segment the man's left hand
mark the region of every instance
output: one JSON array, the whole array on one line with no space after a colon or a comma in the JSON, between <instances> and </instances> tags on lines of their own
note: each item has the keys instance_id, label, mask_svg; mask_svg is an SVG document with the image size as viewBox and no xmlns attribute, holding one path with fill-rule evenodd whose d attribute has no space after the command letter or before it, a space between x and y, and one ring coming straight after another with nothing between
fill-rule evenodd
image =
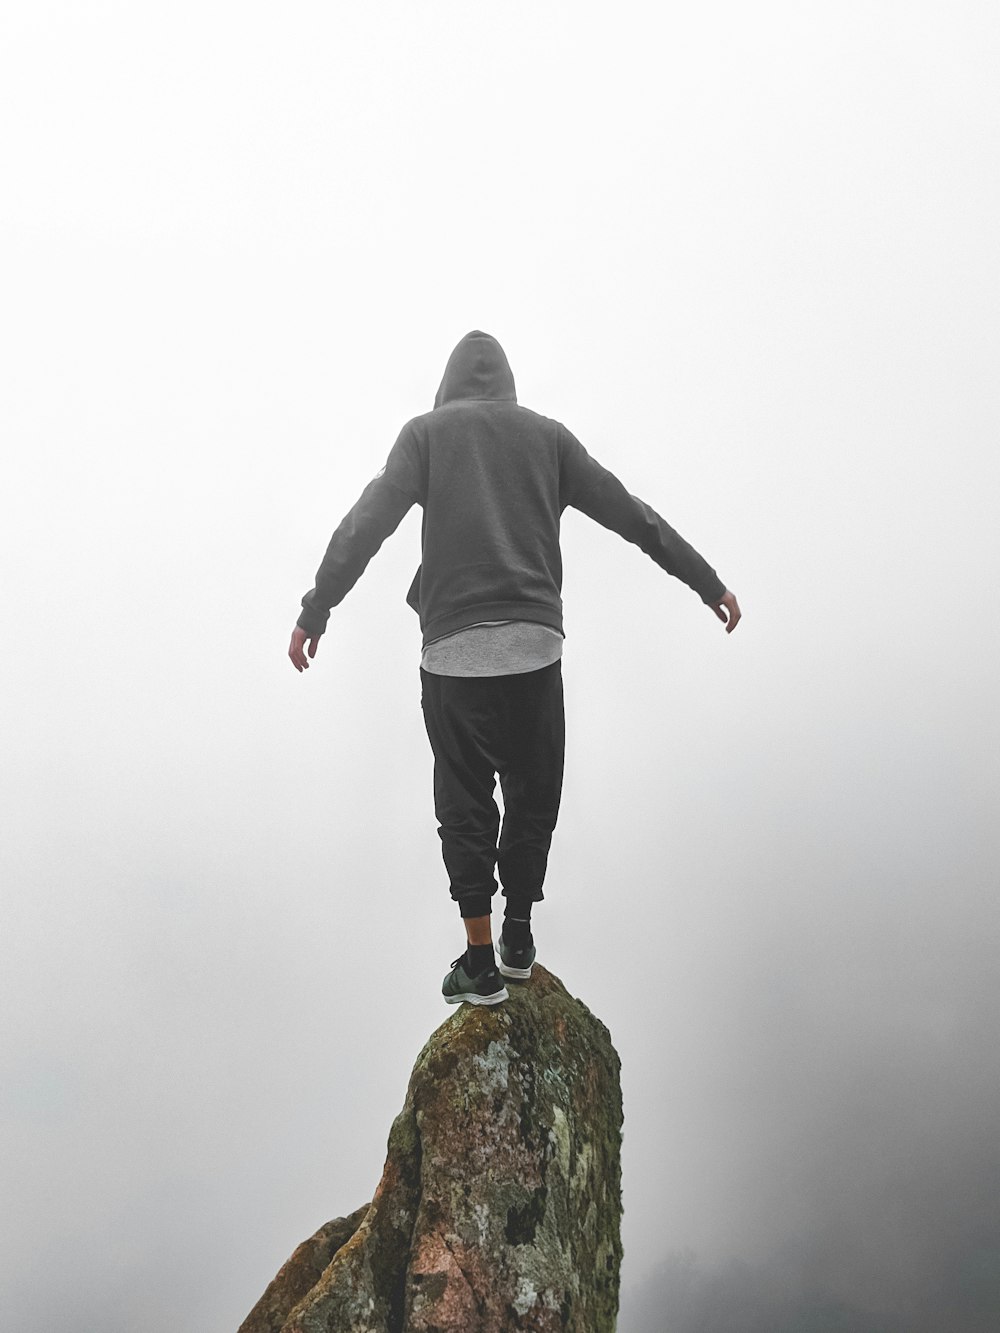
<instances>
[{"instance_id":1,"label":"man's left hand","mask_svg":"<svg viewBox=\"0 0 1000 1333\"><path fill-rule=\"evenodd\" d=\"M315 657L319 643L320 635L309 635L297 625L292 634L288 654L291 661L297 671L301 672L309 667L309 660ZM308 643L308 658L304 649Z\"/></svg>"},{"instance_id":2,"label":"man's left hand","mask_svg":"<svg viewBox=\"0 0 1000 1333\"><path fill-rule=\"evenodd\" d=\"M727 633L731 633L739 622L741 618L741 612L735 596L728 589L719 601L712 604L712 608L717 617L725 624Z\"/></svg>"}]
</instances>

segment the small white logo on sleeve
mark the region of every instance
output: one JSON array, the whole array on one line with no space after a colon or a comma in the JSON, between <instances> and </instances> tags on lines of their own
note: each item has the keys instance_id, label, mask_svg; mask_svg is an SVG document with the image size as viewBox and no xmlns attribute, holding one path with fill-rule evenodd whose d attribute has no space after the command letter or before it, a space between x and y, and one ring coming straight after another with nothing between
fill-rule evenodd
<instances>
[{"instance_id":1,"label":"small white logo on sleeve","mask_svg":"<svg viewBox=\"0 0 1000 1333\"><path fill-rule=\"evenodd\" d=\"M386 469L386 465L383 465L375 475L374 480L381 478L385 473Z\"/></svg>"}]
</instances>

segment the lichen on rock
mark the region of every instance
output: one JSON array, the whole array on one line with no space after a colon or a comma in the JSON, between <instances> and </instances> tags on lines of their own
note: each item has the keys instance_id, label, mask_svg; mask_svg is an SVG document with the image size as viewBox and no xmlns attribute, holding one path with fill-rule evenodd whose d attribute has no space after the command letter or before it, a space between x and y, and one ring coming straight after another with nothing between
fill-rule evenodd
<instances>
[{"instance_id":1,"label":"lichen on rock","mask_svg":"<svg viewBox=\"0 0 1000 1333\"><path fill-rule=\"evenodd\" d=\"M548 972L536 964L531 981L510 987L510 1001L492 1008L464 1005L434 1033L416 1060L403 1109L392 1126L383 1176L370 1207L322 1230L294 1253L238 1333L553 1333L613 1333L616 1319L621 1255L620 1151L622 1116L619 1061L606 1028ZM316 1276L300 1256L308 1246L312 1263L329 1252L327 1264Z\"/></svg>"}]
</instances>

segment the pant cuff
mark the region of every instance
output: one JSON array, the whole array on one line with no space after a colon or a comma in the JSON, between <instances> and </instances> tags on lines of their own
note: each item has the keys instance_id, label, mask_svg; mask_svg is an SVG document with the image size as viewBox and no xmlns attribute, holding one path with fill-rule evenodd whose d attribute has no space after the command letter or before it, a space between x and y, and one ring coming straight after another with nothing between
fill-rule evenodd
<instances>
[{"instance_id":1,"label":"pant cuff","mask_svg":"<svg viewBox=\"0 0 1000 1333\"><path fill-rule=\"evenodd\" d=\"M487 916L491 914L491 896L487 894L464 896L459 900L460 913L463 919Z\"/></svg>"},{"instance_id":2,"label":"pant cuff","mask_svg":"<svg viewBox=\"0 0 1000 1333\"><path fill-rule=\"evenodd\" d=\"M543 901L544 896L541 888L534 890L521 891L509 888L505 888L501 891L509 903L514 902L524 902L535 903Z\"/></svg>"}]
</instances>

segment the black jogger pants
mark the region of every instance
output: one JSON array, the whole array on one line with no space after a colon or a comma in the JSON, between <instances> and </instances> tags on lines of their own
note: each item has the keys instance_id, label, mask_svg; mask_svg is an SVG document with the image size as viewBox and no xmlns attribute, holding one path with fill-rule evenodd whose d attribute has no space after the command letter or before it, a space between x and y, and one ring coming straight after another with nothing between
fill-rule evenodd
<instances>
[{"instance_id":1,"label":"black jogger pants","mask_svg":"<svg viewBox=\"0 0 1000 1333\"><path fill-rule=\"evenodd\" d=\"M549 849L558 813L562 787L565 732L561 665L559 661L537 671L497 677L448 677L421 671L422 702L425 724L434 755L434 797L445 866L450 879L450 890L464 917L487 916L496 887L495 870L507 895L540 901ZM504 805L503 830L493 792L499 776Z\"/></svg>"}]
</instances>

